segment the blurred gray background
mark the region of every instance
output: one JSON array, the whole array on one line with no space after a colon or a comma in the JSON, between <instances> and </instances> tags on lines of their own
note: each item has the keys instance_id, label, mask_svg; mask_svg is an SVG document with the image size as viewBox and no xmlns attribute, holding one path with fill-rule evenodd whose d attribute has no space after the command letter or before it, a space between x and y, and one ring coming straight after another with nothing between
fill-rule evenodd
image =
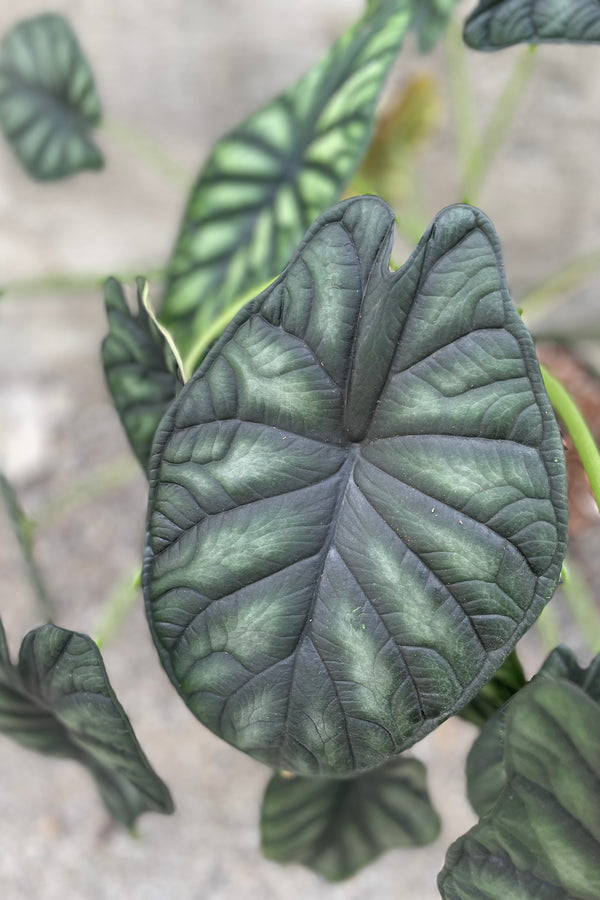
<instances>
[{"instance_id":1,"label":"blurred gray background","mask_svg":"<svg viewBox=\"0 0 600 900\"><path fill-rule=\"evenodd\" d=\"M290 5L277 0L57 0L46 7L32 0L17 0L0 8L0 34L21 18L51 9L68 16L93 67L108 124L97 136L106 158L106 170L43 186L29 181L0 139L0 284L14 285L0 301L0 466L13 481L28 512L41 518L36 551L54 601L56 624L94 634L107 598L139 565L145 509L145 479L136 471L104 385L98 348L106 328L100 289L36 290L16 282L68 273L147 273L168 259L188 189L213 141L240 119L300 76L363 10L363 0L302 0ZM144 816L138 840L111 826L86 772L74 764L38 757L0 737L0 896L5 900L116 900L122 898L201 900L328 898L337 900L438 898L435 881L448 844L475 821L464 796L464 759L476 730L459 720L450 720L414 751L430 766L430 790L445 823L441 838L429 849L391 852L346 884L331 887L300 867L281 868L260 858L258 830L259 802L269 772L212 736L186 710L161 670L138 602L118 636L107 645L104 655L111 680L153 765L170 786L177 809L174 817ZM600 47L542 47L533 79L479 201L495 224L504 248L508 279L516 299L529 287L575 255L600 246ZM14 655L26 630L40 623L41 615L21 569L16 542L0 510L0 610ZM459 198L453 125L447 102L419 164L430 214ZM479 117L484 121L521 48L495 55L469 55ZM443 99L447 96L447 62L443 43L431 57L419 57L411 37L399 59L391 83L400 89L417 73L433 73ZM596 279L555 314L554 327L599 320ZM525 661L530 675L545 655L535 632L526 640ZM128 128L142 135L174 164L156 165L154 150L141 153ZM462 14L475 4L461 3Z\"/></svg>"}]
</instances>

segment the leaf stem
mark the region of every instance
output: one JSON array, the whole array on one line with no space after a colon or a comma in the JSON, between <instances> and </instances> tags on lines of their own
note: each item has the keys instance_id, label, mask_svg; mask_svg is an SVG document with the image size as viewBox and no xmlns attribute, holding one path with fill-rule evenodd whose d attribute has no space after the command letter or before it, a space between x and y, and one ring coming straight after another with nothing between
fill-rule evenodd
<instances>
[{"instance_id":1,"label":"leaf stem","mask_svg":"<svg viewBox=\"0 0 600 900\"><path fill-rule=\"evenodd\" d=\"M104 273L65 273L63 274L42 276L33 278L20 279L0 285L0 296L6 294L24 295L63 292L76 292L83 289L98 288L102 287L108 276ZM140 273L146 269L146 265L141 265L137 269L124 272L113 276L118 280L125 283L133 281ZM165 276L165 268L152 268L145 277L149 281L161 279Z\"/></svg>"},{"instance_id":2,"label":"leaf stem","mask_svg":"<svg viewBox=\"0 0 600 900\"><path fill-rule=\"evenodd\" d=\"M46 527L68 512L71 512L107 492L129 483L140 474L139 465L129 453L100 466L91 471L72 483L62 492L51 498L39 508L36 514L37 527Z\"/></svg>"},{"instance_id":3,"label":"leaf stem","mask_svg":"<svg viewBox=\"0 0 600 900\"><path fill-rule=\"evenodd\" d=\"M541 614L536 621L535 626L544 649L548 653L554 649L561 641L561 631L555 606L551 606L552 600L544 608Z\"/></svg>"},{"instance_id":4,"label":"leaf stem","mask_svg":"<svg viewBox=\"0 0 600 900\"><path fill-rule=\"evenodd\" d=\"M21 506L12 486L2 473L0 473L0 495L3 499L13 531L17 540L21 553L25 574L42 613L44 617L51 618L54 610L54 605L45 585L42 575L34 557L34 538L36 527L36 523L26 515Z\"/></svg>"},{"instance_id":5,"label":"leaf stem","mask_svg":"<svg viewBox=\"0 0 600 900\"><path fill-rule=\"evenodd\" d=\"M479 148L475 104L468 64L468 55L462 36L462 29L458 22L453 20L448 23L445 42L451 102L454 122L454 131L460 174L461 194L465 195L464 186L469 166L472 164L473 155Z\"/></svg>"},{"instance_id":6,"label":"leaf stem","mask_svg":"<svg viewBox=\"0 0 600 900\"><path fill-rule=\"evenodd\" d=\"M138 597L141 584L141 568L137 567L133 574L128 576L116 586L110 595L102 612L95 638L95 642L99 649L103 648L107 642L115 636L130 613Z\"/></svg>"},{"instance_id":7,"label":"leaf stem","mask_svg":"<svg viewBox=\"0 0 600 900\"><path fill-rule=\"evenodd\" d=\"M589 278L596 274L600 273L600 248L577 257L529 290L518 302L518 306L524 310L526 316L529 317L530 313L538 311L542 307L546 308L550 302L563 300L566 294L577 288Z\"/></svg>"},{"instance_id":8,"label":"leaf stem","mask_svg":"<svg viewBox=\"0 0 600 900\"><path fill-rule=\"evenodd\" d=\"M104 117L99 127L110 138L154 169L168 181L182 191L187 191L191 186L193 179L192 175L182 166L170 156L156 143L149 137L127 123L117 119Z\"/></svg>"},{"instance_id":9,"label":"leaf stem","mask_svg":"<svg viewBox=\"0 0 600 900\"><path fill-rule=\"evenodd\" d=\"M600 454L593 437L581 412L577 406L573 398L561 382L550 373L544 366L540 366L546 389L551 403L557 415L561 419L572 438L575 447L587 474L596 503L600 508Z\"/></svg>"},{"instance_id":10,"label":"leaf stem","mask_svg":"<svg viewBox=\"0 0 600 900\"><path fill-rule=\"evenodd\" d=\"M594 654L600 652L600 616L593 598L584 580L580 575L573 563L564 561L562 569L562 588L571 613L580 631L581 637L587 648Z\"/></svg>"},{"instance_id":11,"label":"leaf stem","mask_svg":"<svg viewBox=\"0 0 600 900\"><path fill-rule=\"evenodd\" d=\"M537 58L535 44L525 48L518 57L514 67L493 109L479 142L475 144L465 170L462 188L462 195L468 198L469 203L476 205L485 179L496 157L523 98L525 90L531 79Z\"/></svg>"}]
</instances>

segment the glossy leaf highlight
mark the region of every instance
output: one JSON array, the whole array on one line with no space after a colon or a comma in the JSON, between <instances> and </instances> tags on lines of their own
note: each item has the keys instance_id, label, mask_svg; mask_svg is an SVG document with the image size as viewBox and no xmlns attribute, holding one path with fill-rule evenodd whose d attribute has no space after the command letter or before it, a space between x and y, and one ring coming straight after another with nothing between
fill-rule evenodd
<instances>
[{"instance_id":1,"label":"glossy leaf highlight","mask_svg":"<svg viewBox=\"0 0 600 900\"><path fill-rule=\"evenodd\" d=\"M487 51L500 49L521 42L534 44L550 42L600 43L600 3L596 0L482 0L466 21L463 40L472 48Z\"/></svg>"},{"instance_id":2,"label":"glossy leaf highlight","mask_svg":"<svg viewBox=\"0 0 600 900\"><path fill-rule=\"evenodd\" d=\"M376 103L384 81L408 27L411 13L411 0L378 0L370 3L366 13L297 84L251 116L216 144L191 194L170 266L170 276L161 316L186 356L195 337L202 334L239 298L262 287L281 272L312 221L337 199L367 146L374 127Z\"/></svg>"},{"instance_id":3,"label":"glossy leaf highlight","mask_svg":"<svg viewBox=\"0 0 600 900\"><path fill-rule=\"evenodd\" d=\"M170 813L174 808L168 790L151 768L134 734L130 723L110 685L99 650L90 637L48 624L29 632L23 640L17 665L13 666L9 657L4 630L0 621L0 731L24 746L54 756L74 759L84 764L91 772L104 802L113 817L124 825L131 826L140 814L147 811Z\"/></svg>"},{"instance_id":4,"label":"glossy leaf highlight","mask_svg":"<svg viewBox=\"0 0 600 900\"><path fill-rule=\"evenodd\" d=\"M101 108L92 73L69 23L59 15L47 13L20 22L7 33L0 45L0 126L22 164L32 178L40 180L54 179L70 175L82 169L99 169L103 164L102 155L88 135L101 118Z\"/></svg>"},{"instance_id":5,"label":"glossy leaf highlight","mask_svg":"<svg viewBox=\"0 0 600 900\"><path fill-rule=\"evenodd\" d=\"M261 817L262 850L267 858L280 863L301 863L332 882L347 878L388 850L401 847L423 846L435 840L440 830L439 818L431 805L427 792L425 766L415 759L401 758L371 773L346 780L275 776L269 782L264 798Z\"/></svg>"},{"instance_id":6,"label":"glossy leaf highlight","mask_svg":"<svg viewBox=\"0 0 600 900\"><path fill-rule=\"evenodd\" d=\"M107 383L129 442L143 469L147 473L152 443L157 427L166 409L175 396L180 383L176 361L166 340L150 317L144 304L143 295L148 285L140 278L137 285L137 312L133 313L128 306L122 285L112 277L105 284L105 302L109 325L109 333L102 344L102 357Z\"/></svg>"},{"instance_id":7,"label":"glossy leaf highlight","mask_svg":"<svg viewBox=\"0 0 600 900\"><path fill-rule=\"evenodd\" d=\"M147 546L143 582L150 625L164 668L197 718L229 742L271 766L301 774L344 775L374 767L399 754L472 699L501 664L556 588L566 537L566 488L561 438L544 389L531 340L507 293L496 233L483 213L461 205L441 211L402 270L391 274L388 267L394 227L393 211L377 198L365 197L339 203L316 221L284 275L237 316L164 416L153 448Z\"/></svg>"}]
</instances>

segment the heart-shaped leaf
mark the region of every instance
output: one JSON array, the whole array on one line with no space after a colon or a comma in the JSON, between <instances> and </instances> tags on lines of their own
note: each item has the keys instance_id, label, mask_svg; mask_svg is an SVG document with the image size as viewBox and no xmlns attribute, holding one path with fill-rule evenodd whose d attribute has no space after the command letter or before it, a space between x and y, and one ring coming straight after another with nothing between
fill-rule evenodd
<instances>
[{"instance_id":1,"label":"heart-shaped leaf","mask_svg":"<svg viewBox=\"0 0 600 900\"><path fill-rule=\"evenodd\" d=\"M525 685L526 680L517 654L514 650L490 680L470 703L460 711L460 716L465 719L480 727L490 718L517 692Z\"/></svg>"},{"instance_id":2,"label":"heart-shaped leaf","mask_svg":"<svg viewBox=\"0 0 600 900\"><path fill-rule=\"evenodd\" d=\"M438 884L444 900L569 900L597 900L600 884L600 704L583 689L571 681L546 675L538 678L516 695L504 711L505 723L501 731L505 784L493 806L477 825L450 847Z\"/></svg>"},{"instance_id":3,"label":"heart-shaped leaf","mask_svg":"<svg viewBox=\"0 0 600 900\"><path fill-rule=\"evenodd\" d=\"M600 3L596 0L480 0L479 5L466 21L464 32L464 40L471 48L487 51L500 49L520 42L531 43L561 42L594 43L600 42Z\"/></svg>"},{"instance_id":4,"label":"heart-shaped leaf","mask_svg":"<svg viewBox=\"0 0 600 900\"><path fill-rule=\"evenodd\" d=\"M101 110L92 73L69 23L61 15L44 14L18 23L8 32L0 45L0 126L27 172L35 179L43 180L64 177L82 169L97 169L103 165L102 155L89 138L89 130L100 122Z\"/></svg>"},{"instance_id":5,"label":"heart-shaped leaf","mask_svg":"<svg viewBox=\"0 0 600 900\"><path fill-rule=\"evenodd\" d=\"M419 48L422 53L428 53L433 49L442 35L446 27L458 0L413 0L413 10L412 26L417 33Z\"/></svg>"},{"instance_id":6,"label":"heart-shaped leaf","mask_svg":"<svg viewBox=\"0 0 600 900\"><path fill-rule=\"evenodd\" d=\"M147 549L143 580L150 626L164 667L193 712L224 739L273 767L303 774L345 775L379 765L397 755L465 705L492 676L556 588L566 538L566 485L561 438L543 385L530 336L508 296L496 234L485 215L468 206L451 207L440 213L403 269L392 274L388 268L394 225L393 211L377 198L364 196L336 205L315 223L283 276L238 315L164 416L153 449Z\"/></svg>"},{"instance_id":7,"label":"heart-shaped leaf","mask_svg":"<svg viewBox=\"0 0 600 900\"><path fill-rule=\"evenodd\" d=\"M440 830L439 818L431 805L427 792L425 767L417 760L403 757L373 772L350 779L332 779L274 776L268 784L263 803L261 819L262 847L266 857L279 863L301 863L331 881L347 878L386 851L394 848L425 845L435 840Z\"/></svg>"},{"instance_id":8,"label":"heart-shaped leaf","mask_svg":"<svg viewBox=\"0 0 600 900\"><path fill-rule=\"evenodd\" d=\"M168 790L151 768L134 734L130 723L110 685L99 650L90 637L48 624L29 632L23 640L17 666L11 664L3 628L0 621L0 731L25 746L53 756L72 758L81 762L91 771L104 802L115 819L129 827L145 811L172 813L173 807Z\"/></svg>"},{"instance_id":9,"label":"heart-shaped leaf","mask_svg":"<svg viewBox=\"0 0 600 900\"><path fill-rule=\"evenodd\" d=\"M147 472L152 444L157 427L166 409L175 396L180 383L177 362L165 338L149 314L144 301L147 285L141 278L137 285L137 313L133 314L127 303L121 284L111 277L105 284L105 302L109 325L109 333L102 344L102 358L107 382L116 408L131 446L143 469Z\"/></svg>"},{"instance_id":10,"label":"heart-shaped leaf","mask_svg":"<svg viewBox=\"0 0 600 900\"><path fill-rule=\"evenodd\" d=\"M196 337L216 328L216 339L234 314L227 309L281 273L312 220L337 200L368 144L375 122L375 110L381 87L400 46L410 21L410 0L376 0L370 3L365 16L339 39L330 52L294 86L250 117L216 144L192 192L170 266L170 277L161 316L185 355Z\"/></svg>"}]
</instances>

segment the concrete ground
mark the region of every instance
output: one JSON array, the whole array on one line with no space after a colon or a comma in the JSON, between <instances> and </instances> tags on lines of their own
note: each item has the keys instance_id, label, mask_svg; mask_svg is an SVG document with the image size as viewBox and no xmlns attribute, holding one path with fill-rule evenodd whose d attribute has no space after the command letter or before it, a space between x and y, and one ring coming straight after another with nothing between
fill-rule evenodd
<instances>
[{"instance_id":1,"label":"concrete ground","mask_svg":"<svg viewBox=\"0 0 600 900\"><path fill-rule=\"evenodd\" d=\"M162 265L168 257L189 184L214 140L247 113L297 78L363 8L363 0L307 0L285 5L277 0L148 0L54 0L51 7L69 17L93 65L108 122L98 137L108 163L103 173L83 174L67 182L41 185L29 181L0 140L0 284L68 273L144 272ZM331 887L300 867L281 868L261 859L257 826L260 797L269 772L211 735L186 710L161 671L139 603L119 634L106 646L105 657L111 680L153 765L170 786L177 808L174 817L144 816L138 840L110 826L86 773L73 764L39 757L0 738L0 896L5 900L232 899L236 898L361 900L368 897L433 900L446 846L474 822L464 795L463 761L475 731L457 719L446 723L415 750L429 764L431 793L444 821L443 836L429 849L391 852L348 883ZM130 463L127 446L104 386L98 348L106 328L100 290L27 290L14 288L0 301L0 465L18 489L27 511L42 516L37 552L54 601L56 624L94 633L108 595L140 565L146 482ZM497 227L504 248L508 277L515 297L575 255L600 246L600 48L541 47L535 76L479 201ZM25 630L40 623L40 613L21 572L16 543L0 511L0 610L14 654ZM430 213L459 198L451 117L446 111L419 165ZM469 56L480 118L484 120L520 49L493 56ZM600 326L597 279L536 327ZM445 97L448 79L443 46L430 58L418 58L411 39L394 72L394 82L401 86L412 73L432 71ZM41 11L34 0L16 0L0 7L0 34L18 19ZM125 123L174 160L178 167L157 166L118 123ZM544 657L538 636L530 636L524 656L530 674ZM94 497L85 481L90 472L100 472L109 486Z\"/></svg>"}]
</instances>

